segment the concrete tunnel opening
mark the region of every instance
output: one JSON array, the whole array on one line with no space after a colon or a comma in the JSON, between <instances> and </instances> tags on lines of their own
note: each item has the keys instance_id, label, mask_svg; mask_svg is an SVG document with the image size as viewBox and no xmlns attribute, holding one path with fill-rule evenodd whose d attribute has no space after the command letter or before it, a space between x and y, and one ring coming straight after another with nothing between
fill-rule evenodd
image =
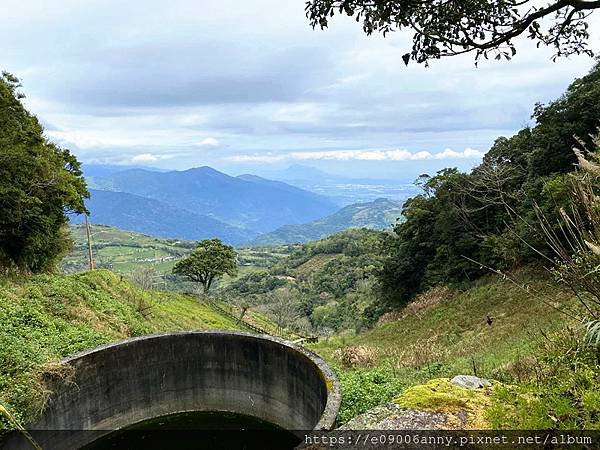
<instances>
[{"instance_id":1,"label":"concrete tunnel opening","mask_svg":"<svg viewBox=\"0 0 600 450\"><path fill-rule=\"evenodd\" d=\"M340 386L335 374L323 360L309 350L278 338L242 332L224 331L196 331L159 334L130 339L76 354L62 361L72 368L72 376L54 383L48 405L39 419L27 427L44 449L80 449L123 429L158 418L190 413L210 413L219 412L247 417L290 431L327 430L333 427L340 404ZM24 440L16 448L28 448Z\"/></svg>"}]
</instances>

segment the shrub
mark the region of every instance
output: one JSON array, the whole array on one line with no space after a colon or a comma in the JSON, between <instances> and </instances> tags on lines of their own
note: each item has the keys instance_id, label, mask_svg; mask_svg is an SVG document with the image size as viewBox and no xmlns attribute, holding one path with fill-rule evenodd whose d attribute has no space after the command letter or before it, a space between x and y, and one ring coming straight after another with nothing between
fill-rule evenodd
<instances>
[{"instance_id":1,"label":"shrub","mask_svg":"<svg viewBox=\"0 0 600 450\"><path fill-rule=\"evenodd\" d=\"M374 369L360 369L349 371L337 370L338 376L340 380L342 391L342 404L338 415L338 419L342 424L356 416L363 413L376 406L390 401L400 393L406 386L395 374L391 368L378 368Z\"/></svg>"},{"instance_id":2,"label":"shrub","mask_svg":"<svg viewBox=\"0 0 600 450\"><path fill-rule=\"evenodd\" d=\"M523 387L506 386L498 390L496 400L488 412L491 425L495 428L514 429L598 429L600 425L600 396L597 389L600 384L600 349L587 345L583 339L582 331L567 328L549 337L538 351L535 380Z\"/></svg>"}]
</instances>

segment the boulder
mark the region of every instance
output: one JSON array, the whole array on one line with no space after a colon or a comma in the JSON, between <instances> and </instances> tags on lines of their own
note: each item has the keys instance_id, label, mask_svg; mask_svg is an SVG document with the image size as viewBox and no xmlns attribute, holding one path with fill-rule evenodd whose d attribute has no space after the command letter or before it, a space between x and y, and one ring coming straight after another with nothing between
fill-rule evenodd
<instances>
[{"instance_id":1,"label":"boulder","mask_svg":"<svg viewBox=\"0 0 600 450\"><path fill-rule=\"evenodd\" d=\"M491 386L490 381L485 379L474 376L468 375L458 375L451 379L451 383L457 386L467 389L479 389Z\"/></svg>"}]
</instances>

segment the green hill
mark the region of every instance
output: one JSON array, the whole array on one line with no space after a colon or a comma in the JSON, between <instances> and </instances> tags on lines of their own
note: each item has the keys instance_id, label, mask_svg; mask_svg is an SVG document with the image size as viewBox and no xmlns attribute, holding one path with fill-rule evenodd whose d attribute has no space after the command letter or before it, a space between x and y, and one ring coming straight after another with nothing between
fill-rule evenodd
<instances>
[{"instance_id":1,"label":"green hill","mask_svg":"<svg viewBox=\"0 0 600 450\"><path fill-rule=\"evenodd\" d=\"M308 241L321 239L349 228L386 229L395 223L402 213L402 204L390 200L381 198L372 202L366 203L359 203L347 206L332 215L303 224L293 225L285 225L272 232L261 235L252 242L253 245L277 245L308 242Z\"/></svg>"},{"instance_id":2,"label":"green hill","mask_svg":"<svg viewBox=\"0 0 600 450\"><path fill-rule=\"evenodd\" d=\"M0 279L0 403L8 407L19 420L30 419L36 415L43 406L46 396L43 379L44 375L58 370L56 363L59 359L73 353L130 337L166 331L198 329L235 329L239 327L236 321L218 313L208 305L193 297L158 291L145 291L137 288L120 275L104 270L72 275L42 275L12 280Z\"/></svg>"},{"instance_id":3,"label":"green hill","mask_svg":"<svg viewBox=\"0 0 600 450\"><path fill-rule=\"evenodd\" d=\"M92 224L90 227L91 231L93 252L96 265L100 268L107 268L123 274L129 273L141 267L153 267L162 272L169 272L177 259L190 252L195 242L177 239L165 239L103 225ZM63 261L63 269L68 272L80 272L88 269L88 252L85 225L75 225L70 228L74 246L73 250Z\"/></svg>"},{"instance_id":4,"label":"green hill","mask_svg":"<svg viewBox=\"0 0 600 450\"><path fill-rule=\"evenodd\" d=\"M521 288L511 281L498 276L489 276L460 288L435 288L417 297L414 302L402 310L383 316L378 326L361 334L334 336L311 347L334 366L342 381L343 403L339 418L343 422L379 404L391 401L401 395L407 388L435 379L463 374L480 376L519 386L526 391L540 389L535 383L543 383L541 389L549 398L552 391L548 386L558 369L549 358L547 348L553 340L553 334L567 325L574 327L569 333L577 335L582 329L554 307L574 308L578 305L572 293L557 287L543 270L523 269L511 275L512 280L528 288ZM549 400L531 408L530 415L539 421L529 427L553 424L548 417L555 405ZM589 386L582 376L589 370L582 363L581 372L575 375L583 387ZM496 424L505 427L522 427L526 419L522 418L510 424L504 422ZM503 401L497 407L504 411L508 406ZM570 352L577 352L576 348L570 343ZM565 417L576 413L564 410ZM487 322L488 313L493 321L490 326ZM565 388L570 389L565 380Z\"/></svg>"},{"instance_id":5,"label":"green hill","mask_svg":"<svg viewBox=\"0 0 600 450\"><path fill-rule=\"evenodd\" d=\"M378 301L375 288L375 275L382 265L382 248L385 232L365 229L349 229L324 239L295 246L289 249L290 255L280 254L282 258L264 268L254 268L236 279L222 285L217 295L239 300L243 299L253 305L263 305L269 309L272 298L284 290L289 292L300 314L301 318L310 322L311 332L315 332L323 335L372 324L376 317Z\"/></svg>"},{"instance_id":6,"label":"green hill","mask_svg":"<svg viewBox=\"0 0 600 450\"><path fill-rule=\"evenodd\" d=\"M91 224L92 246L96 267L108 269L128 276L141 269L155 269L157 276L155 285L166 288L181 290L189 290L193 288L190 284L171 276L171 270L177 260L189 253L195 244L193 241L159 238L104 225ZM238 256L239 275L241 276L262 268L269 267L286 258L294 247L283 246L277 247L270 246L263 248L257 247L236 249ZM89 266L86 231L84 225L73 225L70 232L75 246L70 254L63 260L62 267L67 273L82 272L87 271ZM218 284L225 285L231 281L231 277L225 276Z\"/></svg>"}]
</instances>

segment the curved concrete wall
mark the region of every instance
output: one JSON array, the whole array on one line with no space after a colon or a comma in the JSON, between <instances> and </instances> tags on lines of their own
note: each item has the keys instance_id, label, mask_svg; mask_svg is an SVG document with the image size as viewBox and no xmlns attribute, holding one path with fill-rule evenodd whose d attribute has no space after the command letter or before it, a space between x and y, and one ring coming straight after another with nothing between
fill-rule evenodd
<instances>
[{"instance_id":1,"label":"curved concrete wall","mask_svg":"<svg viewBox=\"0 0 600 450\"><path fill-rule=\"evenodd\" d=\"M53 387L54 393L46 410L40 420L28 427L34 430L116 430L138 422L174 413L194 411L226 411L250 415L290 430L329 429L333 425L340 403L339 384L331 369L317 356L303 348L279 339L239 332L206 332L198 331L155 335L132 339L78 354L63 361L75 368L73 381ZM51 432L42 434L47 442L40 443L46 448L77 448L88 443L91 433L71 434L68 442L56 444L55 439L64 439L64 434L57 434L54 440Z\"/></svg>"}]
</instances>

